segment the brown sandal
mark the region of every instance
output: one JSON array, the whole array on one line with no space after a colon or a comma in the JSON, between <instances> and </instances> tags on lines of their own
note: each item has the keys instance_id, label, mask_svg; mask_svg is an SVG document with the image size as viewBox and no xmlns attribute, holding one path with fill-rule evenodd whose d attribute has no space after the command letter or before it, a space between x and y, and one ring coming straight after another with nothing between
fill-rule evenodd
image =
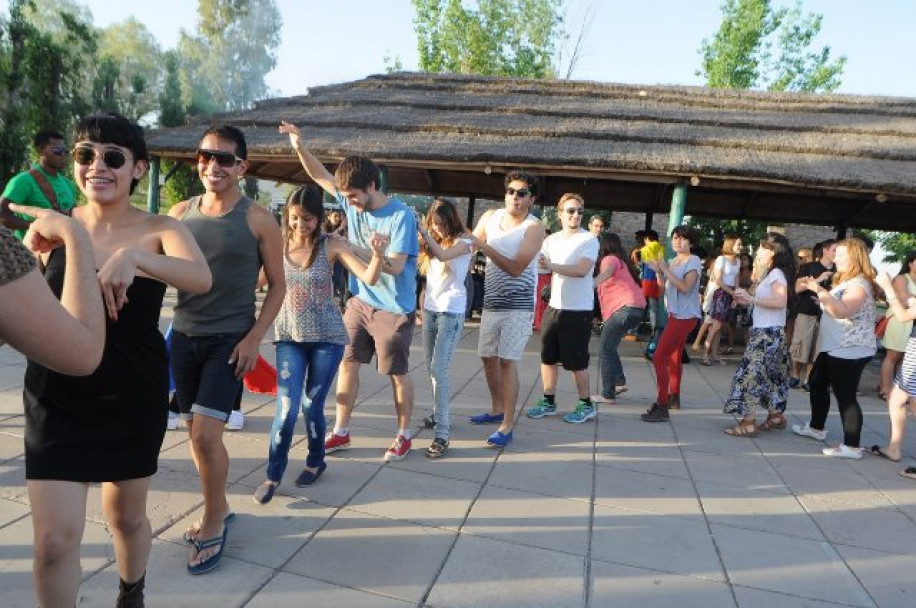
<instances>
[{"instance_id":1,"label":"brown sandal","mask_svg":"<svg viewBox=\"0 0 916 608\"><path fill-rule=\"evenodd\" d=\"M757 430L762 431L784 430L787 426L787 422L785 418L782 414L778 414L775 416L768 416L765 422L757 425Z\"/></svg>"},{"instance_id":2,"label":"brown sandal","mask_svg":"<svg viewBox=\"0 0 916 608\"><path fill-rule=\"evenodd\" d=\"M741 437L752 438L757 435L757 426L756 422L740 422L735 426L724 429L725 434L735 437Z\"/></svg>"}]
</instances>

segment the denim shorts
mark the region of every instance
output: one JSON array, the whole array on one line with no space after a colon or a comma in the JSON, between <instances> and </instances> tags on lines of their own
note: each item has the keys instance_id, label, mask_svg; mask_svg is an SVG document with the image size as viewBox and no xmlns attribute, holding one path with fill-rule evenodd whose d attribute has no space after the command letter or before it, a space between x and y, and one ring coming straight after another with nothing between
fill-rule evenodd
<instances>
[{"instance_id":1,"label":"denim shorts","mask_svg":"<svg viewBox=\"0 0 916 608\"><path fill-rule=\"evenodd\" d=\"M173 330L170 364L175 383L177 401L180 414L183 419L190 419L196 413L226 422L242 390L242 380L235 375L236 365L228 363L235 346L245 337L246 333L221 334L192 337Z\"/></svg>"}]
</instances>

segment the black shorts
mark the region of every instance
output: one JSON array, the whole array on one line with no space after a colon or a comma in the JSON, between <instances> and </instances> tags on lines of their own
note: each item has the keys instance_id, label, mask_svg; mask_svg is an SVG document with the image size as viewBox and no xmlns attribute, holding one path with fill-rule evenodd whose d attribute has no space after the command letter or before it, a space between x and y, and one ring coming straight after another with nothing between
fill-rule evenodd
<instances>
[{"instance_id":1,"label":"black shorts","mask_svg":"<svg viewBox=\"0 0 916 608\"><path fill-rule=\"evenodd\" d=\"M589 342L591 337L593 312L589 310L583 311L561 311L548 306L543 316L541 329L542 339L541 362L547 365L561 364L568 371L579 371L587 369L589 365Z\"/></svg>"},{"instance_id":2,"label":"black shorts","mask_svg":"<svg viewBox=\"0 0 916 608\"><path fill-rule=\"evenodd\" d=\"M170 363L175 383L177 400L180 414L183 419L191 419L195 413L226 422L241 392L243 381L235 376L235 365L228 362L236 345L245 337L245 333L192 337L173 330Z\"/></svg>"}]
</instances>

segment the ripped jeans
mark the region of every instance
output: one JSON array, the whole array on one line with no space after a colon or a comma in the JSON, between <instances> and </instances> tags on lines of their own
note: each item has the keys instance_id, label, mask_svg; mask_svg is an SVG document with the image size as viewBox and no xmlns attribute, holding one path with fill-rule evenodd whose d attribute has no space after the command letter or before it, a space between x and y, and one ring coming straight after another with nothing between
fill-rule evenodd
<instances>
[{"instance_id":1,"label":"ripped jeans","mask_svg":"<svg viewBox=\"0 0 916 608\"><path fill-rule=\"evenodd\" d=\"M324 439L326 428L324 402L343 355L344 345L322 342L276 342L276 363L278 379L277 394L277 408L271 429L267 478L271 481L280 483L288 463L288 455L300 409L303 413L306 425L308 449L306 466L312 468L320 466L324 461Z\"/></svg>"}]
</instances>

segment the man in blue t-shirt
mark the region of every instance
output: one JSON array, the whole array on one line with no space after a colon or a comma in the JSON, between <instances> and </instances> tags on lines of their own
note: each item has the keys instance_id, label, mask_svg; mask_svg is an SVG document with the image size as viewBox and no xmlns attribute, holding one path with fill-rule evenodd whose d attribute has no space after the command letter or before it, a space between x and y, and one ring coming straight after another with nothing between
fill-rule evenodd
<instances>
[{"instance_id":1,"label":"man in blue t-shirt","mask_svg":"<svg viewBox=\"0 0 916 608\"><path fill-rule=\"evenodd\" d=\"M371 256L368 243L374 233L389 237L389 247L383 262L383 272L377 284L370 287L351 274L349 287L353 297L348 300L344 317L349 339L338 374L336 419L333 432L328 433L325 443L326 453L350 447L349 422L358 393L360 365L369 363L375 353L379 372L391 378L398 421L398 431L394 442L384 455L386 461L404 460L411 448L410 419L414 401L412 380L409 375L408 358L415 320L418 241L416 220L412 210L399 199L389 197L379 189L381 179L379 169L370 159L360 156L349 156L342 161L333 176L306 148L295 125L282 121L278 130L289 135L290 141L309 177L335 198L342 206L347 216L349 241L355 253L368 262Z\"/></svg>"}]
</instances>

